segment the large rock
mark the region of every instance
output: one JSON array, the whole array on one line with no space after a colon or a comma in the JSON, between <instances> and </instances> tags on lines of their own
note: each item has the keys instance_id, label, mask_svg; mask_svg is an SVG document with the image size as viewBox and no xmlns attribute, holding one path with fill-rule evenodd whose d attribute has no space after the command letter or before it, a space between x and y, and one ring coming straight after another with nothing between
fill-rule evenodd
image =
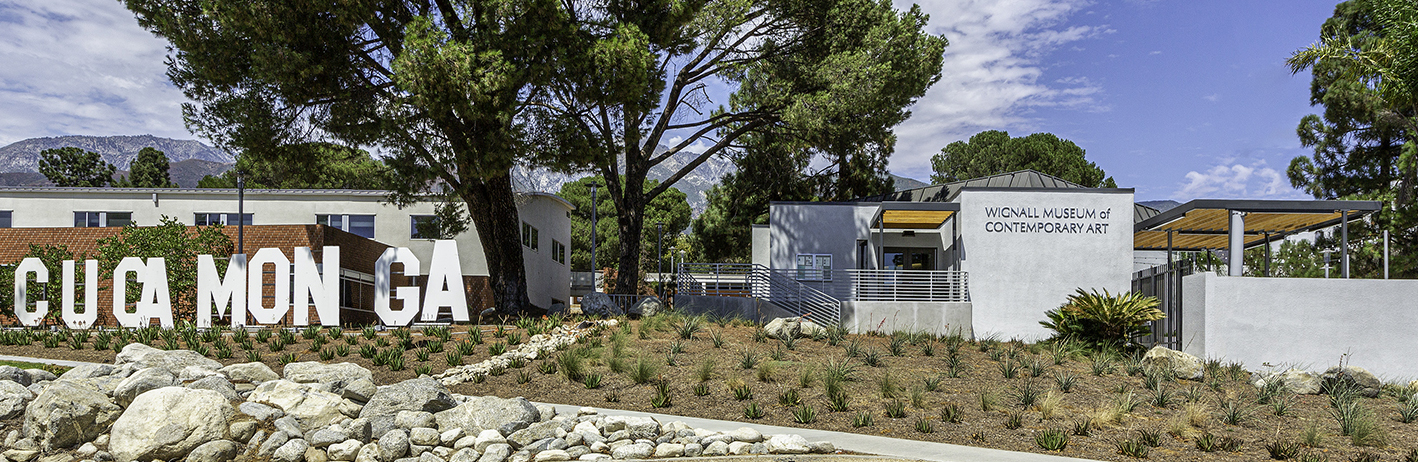
<instances>
[{"instance_id":1,"label":"large rock","mask_svg":"<svg viewBox=\"0 0 1418 462\"><path fill-rule=\"evenodd\" d=\"M221 368L217 371L226 376L231 382L238 383L260 383L268 381L276 380L280 378L274 371L263 363L259 362L252 362L248 363L235 364Z\"/></svg>"},{"instance_id":2,"label":"large rock","mask_svg":"<svg viewBox=\"0 0 1418 462\"><path fill-rule=\"evenodd\" d=\"M239 450L239 446L236 442L229 440L216 440L201 445L190 452L187 457L187 462L228 462L234 460Z\"/></svg>"},{"instance_id":3,"label":"large rock","mask_svg":"<svg viewBox=\"0 0 1418 462\"><path fill-rule=\"evenodd\" d=\"M399 410L420 411L435 413L453 408L458 404L440 381L427 377L419 377L379 388L362 410L360 416L368 418L376 416L395 416Z\"/></svg>"},{"instance_id":4,"label":"large rock","mask_svg":"<svg viewBox=\"0 0 1418 462\"><path fill-rule=\"evenodd\" d=\"M1156 370L1169 372L1174 376L1180 379L1199 380L1203 379L1204 366L1203 361L1194 355L1160 346L1155 346L1146 353L1141 361L1142 366Z\"/></svg>"},{"instance_id":5,"label":"large rock","mask_svg":"<svg viewBox=\"0 0 1418 462\"><path fill-rule=\"evenodd\" d=\"M32 382L31 376L23 369L13 366L4 365L6 366L0 366L0 380L15 382L23 386L29 386Z\"/></svg>"},{"instance_id":6,"label":"large rock","mask_svg":"<svg viewBox=\"0 0 1418 462\"><path fill-rule=\"evenodd\" d=\"M1290 369L1282 372L1254 373L1251 378L1252 384L1258 388L1263 388L1275 381L1281 382L1283 388L1294 394L1320 394L1322 381L1318 374L1298 369Z\"/></svg>"},{"instance_id":7,"label":"large rock","mask_svg":"<svg viewBox=\"0 0 1418 462\"><path fill-rule=\"evenodd\" d=\"M164 368L152 367L140 370L119 382L114 391L114 397L120 406L128 407L138 395L148 391L171 386L177 383L175 375Z\"/></svg>"},{"instance_id":8,"label":"large rock","mask_svg":"<svg viewBox=\"0 0 1418 462\"><path fill-rule=\"evenodd\" d=\"M180 376L185 368L193 365L203 369L215 371L223 367L220 363L189 350L160 350L141 343L132 343L125 346L121 352L115 356L114 365L134 364L138 368L160 367L166 369L175 376Z\"/></svg>"},{"instance_id":9,"label":"large rock","mask_svg":"<svg viewBox=\"0 0 1418 462\"><path fill-rule=\"evenodd\" d=\"M538 421L540 417L539 410L523 397L508 399L489 396L471 398L456 407L435 414L435 418L440 429L445 431L455 428L462 428L466 434L479 434L484 430L494 430L504 435L509 435ZM477 448L481 452L485 448Z\"/></svg>"},{"instance_id":10,"label":"large rock","mask_svg":"<svg viewBox=\"0 0 1418 462\"><path fill-rule=\"evenodd\" d=\"M23 427L24 435L39 442L46 451L78 445L92 440L99 435L105 433L122 412L122 408L111 401L109 397L95 388L79 383L55 381L26 406Z\"/></svg>"},{"instance_id":11,"label":"large rock","mask_svg":"<svg viewBox=\"0 0 1418 462\"><path fill-rule=\"evenodd\" d=\"M76 381L91 378L106 377L112 374L115 369L112 365L104 364L86 363L73 368L67 371L59 377L59 380Z\"/></svg>"},{"instance_id":12,"label":"large rock","mask_svg":"<svg viewBox=\"0 0 1418 462\"><path fill-rule=\"evenodd\" d=\"M1323 383L1326 390L1331 390L1335 387L1342 386L1353 389L1363 396L1372 398L1377 396L1382 386L1382 382L1373 374L1361 367L1355 366L1332 366L1321 377Z\"/></svg>"},{"instance_id":13,"label":"large rock","mask_svg":"<svg viewBox=\"0 0 1418 462\"><path fill-rule=\"evenodd\" d=\"M23 385L15 381L8 380L0 381L0 420L18 417L24 413L26 405L35 397L34 393Z\"/></svg>"},{"instance_id":14,"label":"large rock","mask_svg":"<svg viewBox=\"0 0 1418 462\"><path fill-rule=\"evenodd\" d=\"M582 313L589 316L617 317L625 314L621 308L607 294L598 292L592 292L582 297L581 304Z\"/></svg>"},{"instance_id":15,"label":"large rock","mask_svg":"<svg viewBox=\"0 0 1418 462\"><path fill-rule=\"evenodd\" d=\"M808 444L805 438L799 435L794 434L792 435L774 435L765 443L769 452L776 454L804 454L810 451Z\"/></svg>"},{"instance_id":16,"label":"large rock","mask_svg":"<svg viewBox=\"0 0 1418 462\"><path fill-rule=\"evenodd\" d=\"M768 335L774 338L783 338L789 335L796 337L811 337L826 333L825 328L809 320L804 320L800 317L792 317L790 318L776 318L769 322L764 328Z\"/></svg>"},{"instance_id":17,"label":"large rock","mask_svg":"<svg viewBox=\"0 0 1418 462\"><path fill-rule=\"evenodd\" d=\"M300 383L324 383L329 385L329 391L338 394L349 384L362 379L372 381L372 375L371 371L355 364L346 362L334 364L326 364L318 362L294 362L286 365L283 370L285 379Z\"/></svg>"},{"instance_id":18,"label":"large rock","mask_svg":"<svg viewBox=\"0 0 1418 462\"><path fill-rule=\"evenodd\" d=\"M644 317L653 316L664 309L664 302L657 297L652 296L643 299L638 302L629 309L627 314L634 316L639 316Z\"/></svg>"},{"instance_id":19,"label":"large rock","mask_svg":"<svg viewBox=\"0 0 1418 462\"><path fill-rule=\"evenodd\" d=\"M214 375L198 380L186 385L189 388L211 390L223 395L228 401L239 401L243 398L235 391L234 384L222 375Z\"/></svg>"},{"instance_id":20,"label":"large rock","mask_svg":"<svg viewBox=\"0 0 1418 462\"><path fill-rule=\"evenodd\" d=\"M345 416L338 410L342 399L339 395L315 389L311 386L282 379L265 382L255 388L248 397L246 401L264 404L282 409L288 415L292 415L299 419L303 428L308 431L342 421Z\"/></svg>"},{"instance_id":21,"label":"large rock","mask_svg":"<svg viewBox=\"0 0 1418 462\"><path fill-rule=\"evenodd\" d=\"M222 440L227 437L228 422L236 412L226 398L214 391L179 387L166 387L140 394L113 425L108 449L119 462L179 459L199 446L212 441Z\"/></svg>"}]
</instances>

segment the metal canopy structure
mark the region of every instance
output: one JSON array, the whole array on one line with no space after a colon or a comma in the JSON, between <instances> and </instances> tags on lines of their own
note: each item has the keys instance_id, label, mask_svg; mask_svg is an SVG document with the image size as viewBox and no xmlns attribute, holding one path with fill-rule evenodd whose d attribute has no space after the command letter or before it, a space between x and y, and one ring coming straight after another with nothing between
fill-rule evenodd
<instances>
[{"instance_id":1,"label":"metal canopy structure","mask_svg":"<svg viewBox=\"0 0 1418 462\"><path fill-rule=\"evenodd\" d=\"M1343 240L1347 243L1347 223L1379 210L1383 205L1377 201L1341 201L1195 200L1136 223L1134 229L1134 250L1162 250L1169 251L1196 251L1229 248L1233 275L1239 275L1244 249L1265 244L1292 234L1338 226L1342 227ZM1345 253L1341 261L1342 274L1347 277L1347 245L1343 245Z\"/></svg>"},{"instance_id":2,"label":"metal canopy structure","mask_svg":"<svg viewBox=\"0 0 1418 462\"><path fill-rule=\"evenodd\" d=\"M887 228L894 229L936 229L941 226L960 210L960 204L952 202L888 202L880 202L880 206L870 222L871 227L881 229Z\"/></svg>"}]
</instances>

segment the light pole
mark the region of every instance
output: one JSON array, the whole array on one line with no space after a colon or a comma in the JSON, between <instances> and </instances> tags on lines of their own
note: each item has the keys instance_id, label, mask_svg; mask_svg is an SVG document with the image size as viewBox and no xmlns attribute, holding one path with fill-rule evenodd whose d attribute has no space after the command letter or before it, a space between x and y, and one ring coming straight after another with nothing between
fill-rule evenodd
<instances>
[{"instance_id":1,"label":"light pole","mask_svg":"<svg viewBox=\"0 0 1418 462\"><path fill-rule=\"evenodd\" d=\"M598 270L597 265L597 192L599 184L595 182L590 183L591 193L591 201L592 217L590 229L591 237L591 265L593 292L599 292L596 282Z\"/></svg>"},{"instance_id":2,"label":"light pole","mask_svg":"<svg viewBox=\"0 0 1418 462\"><path fill-rule=\"evenodd\" d=\"M663 267L663 251L662 247L663 243L663 221L657 222L657 230L659 234L657 245L657 273L658 287L657 291L662 300L664 296Z\"/></svg>"},{"instance_id":3,"label":"light pole","mask_svg":"<svg viewBox=\"0 0 1418 462\"><path fill-rule=\"evenodd\" d=\"M237 219L238 223L238 254L244 254L244 176L242 171L238 169L237 174L238 204L238 215Z\"/></svg>"}]
</instances>

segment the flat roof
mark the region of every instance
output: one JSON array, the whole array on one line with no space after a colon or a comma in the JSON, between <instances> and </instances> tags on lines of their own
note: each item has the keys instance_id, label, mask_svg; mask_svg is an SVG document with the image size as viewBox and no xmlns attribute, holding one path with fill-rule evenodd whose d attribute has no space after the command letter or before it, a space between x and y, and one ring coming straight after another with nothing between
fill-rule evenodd
<instances>
[{"instance_id":1,"label":"flat roof","mask_svg":"<svg viewBox=\"0 0 1418 462\"><path fill-rule=\"evenodd\" d=\"M1201 199L1194 200L1136 223L1134 229L1134 250L1167 250L1169 232L1172 236L1171 250L1191 251L1229 247L1230 211L1245 212L1244 246L1248 248L1296 233L1332 227L1342 222L1347 211L1348 220L1352 221L1382 209L1382 203L1377 201L1322 200L1312 201L1284 200L1225 200Z\"/></svg>"}]
</instances>

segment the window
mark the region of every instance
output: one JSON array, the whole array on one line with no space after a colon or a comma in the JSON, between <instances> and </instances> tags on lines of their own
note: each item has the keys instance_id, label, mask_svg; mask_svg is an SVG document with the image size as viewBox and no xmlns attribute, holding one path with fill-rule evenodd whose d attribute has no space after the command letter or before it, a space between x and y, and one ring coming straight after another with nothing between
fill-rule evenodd
<instances>
[{"instance_id":1,"label":"window","mask_svg":"<svg viewBox=\"0 0 1418 462\"><path fill-rule=\"evenodd\" d=\"M538 229L532 226L528 222L523 222L522 225L523 229L522 236L524 246L529 247L533 251L539 251Z\"/></svg>"},{"instance_id":2,"label":"window","mask_svg":"<svg viewBox=\"0 0 1418 462\"><path fill-rule=\"evenodd\" d=\"M372 239L374 236L374 215L334 215L320 214L316 216L316 224L324 225L343 230L363 237Z\"/></svg>"},{"instance_id":3,"label":"window","mask_svg":"<svg viewBox=\"0 0 1418 462\"><path fill-rule=\"evenodd\" d=\"M238 214L234 213L195 213L194 225L198 226L225 225L234 226L238 224L237 219ZM252 225L252 213L242 214L242 225Z\"/></svg>"},{"instance_id":4,"label":"window","mask_svg":"<svg viewBox=\"0 0 1418 462\"><path fill-rule=\"evenodd\" d=\"M12 211L0 211L0 228L8 228L12 227Z\"/></svg>"},{"instance_id":5,"label":"window","mask_svg":"<svg viewBox=\"0 0 1418 462\"><path fill-rule=\"evenodd\" d=\"M797 280L813 280L828 281L832 280L832 255L828 254L796 254L797 272Z\"/></svg>"},{"instance_id":6,"label":"window","mask_svg":"<svg viewBox=\"0 0 1418 462\"><path fill-rule=\"evenodd\" d=\"M566 247L561 243L553 239L552 242L552 256L553 260L561 264L565 265L565 255Z\"/></svg>"},{"instance_id":7,"label":"window","mask_svg":"<svg viewBox=\"0 0 1418 462\"><path fill-rule=\"evenodd\" d=\"M121 227L126 226L132 223L131 212L75 212L75 227Z\"/></svg>"},{"instance_id":8,"label":"window","mask_svg":"<svg viewBox=\"0 0 1418 462\"><path fill-rule=\"evenodd\" d=\"M440 224L437 217L432 215L410 215L411 229L410 239L438 239Z\"/></svg>"}]
</instances>

